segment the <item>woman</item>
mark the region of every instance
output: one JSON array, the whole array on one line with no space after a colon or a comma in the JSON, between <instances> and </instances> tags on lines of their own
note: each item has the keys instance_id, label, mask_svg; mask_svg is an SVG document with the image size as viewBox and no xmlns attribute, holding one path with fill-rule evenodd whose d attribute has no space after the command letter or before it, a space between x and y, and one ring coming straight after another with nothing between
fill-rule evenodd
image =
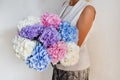
<instances>
[{"instance_id":1,"label":"woman","mask_svg":"<svg viewBox=\"0 0 120 80\"><path fill-rule=\"evenodd\" d=\"M60 64L57 64L56 67L54 67L53 73L52 80L88 80L89 69L90 65L88 51L87 52L86 42L89 36L90 32L89 32L92 26L92 24L94 20L96 12L95 13L95 8L93 6L89 5L88 1L82 0L66 0L64 4L63 3L63 8L60 14L60 17L64 20L69 21L72 25L76 25L79 31L79 39L78 44L80 47L80 58L79 62L75 65L73 66L65 67Z\"/></svg>"}]
</instances>

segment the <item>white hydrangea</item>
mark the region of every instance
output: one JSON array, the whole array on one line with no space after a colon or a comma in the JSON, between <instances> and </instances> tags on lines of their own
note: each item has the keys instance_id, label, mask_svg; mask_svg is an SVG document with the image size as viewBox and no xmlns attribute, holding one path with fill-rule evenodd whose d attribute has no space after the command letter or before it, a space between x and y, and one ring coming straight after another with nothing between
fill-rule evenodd
<instances>
[{"instance_id":1,"label":"white hydrangea","mask_svg":"<svg viewBox=\"0 0 120 80\"><path fill-rule=\"evenodd\" d=\"M79 50L80 50L78 45L72 42L68 42L70 43L67 43L67 54L65 56L60 62L63 66L72 66L78 63L79 59Z\"/></svg>"},{"instance_id":2,"label":"white hydrangea","mask_svg":"<svg viewBox=\"0 0 120 80\"><path fill-rule=\"evenodd\" d=\"M36 41L32 41L28 39L23 38L17 35L17 37L16 35L14 39L13 40L13 48L17 57L19 57L21 59L25 60L32 52L36 44Z\"/></svg>"},{"instance_id":3,"label":"white hydrangea","mask_svg":"<svg viewBox=\"0 0 120 80\"><path fill-rule=\"evenodd\" d=\"M19 31L24 27L28 26L29 25L33 25L37 23L41 23L39 17L30 16L28 17L23 20L21 20L17 26Z\"/></svg>"}]
</instances>

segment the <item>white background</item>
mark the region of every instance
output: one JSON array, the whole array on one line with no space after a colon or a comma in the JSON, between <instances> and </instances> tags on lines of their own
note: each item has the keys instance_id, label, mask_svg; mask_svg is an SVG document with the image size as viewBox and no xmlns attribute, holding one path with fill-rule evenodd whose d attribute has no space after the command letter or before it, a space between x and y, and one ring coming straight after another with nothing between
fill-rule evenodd
<instances>
[{"instance_id":1,"label":"white background","mask_svg":"<svg viewBox=\"0 0 120 80\"><path fill-rule=\"evenodd\" d=\"M27 16L38 16L44 12L50 12L59 13L61 9L61 5L63 1L64 0L0 0L0 80L51 80L52 72L52 68L50 67L45 71L41 73L28 68L24 63L24 62L20 60L15 56L13 51L12 49L12 45L11 41L14 36L16 33L16 26L19 20L20 20ZM90 52L91 64L90 80L120 80L120 35L119 37L120 31L120 19L119 21L120 15L120 4L119 6L120 1L118 0L92 0L92 2L91 2L95 7L97 12L95 21L93 26L94 28L94 34L93 34L88 42L89 52Z\"/></svg>"}]
</instances>

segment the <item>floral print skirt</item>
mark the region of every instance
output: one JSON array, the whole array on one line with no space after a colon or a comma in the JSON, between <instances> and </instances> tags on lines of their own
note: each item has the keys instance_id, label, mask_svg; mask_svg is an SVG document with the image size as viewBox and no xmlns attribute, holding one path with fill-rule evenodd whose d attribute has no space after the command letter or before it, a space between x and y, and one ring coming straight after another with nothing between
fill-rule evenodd
<instances>
[{"instance_id":1,"label":"floral print skirt","mask_svg":"<svg viewBox=\"0 0 120 80\"><path fill-rule=\"evenodd\" d=\"M52 80L90 80L88 79L89 77L89 68L85 69L86 70L76 71L66 71L55 68L54 67L53 72Z\"/></svg>"}]
</instances>

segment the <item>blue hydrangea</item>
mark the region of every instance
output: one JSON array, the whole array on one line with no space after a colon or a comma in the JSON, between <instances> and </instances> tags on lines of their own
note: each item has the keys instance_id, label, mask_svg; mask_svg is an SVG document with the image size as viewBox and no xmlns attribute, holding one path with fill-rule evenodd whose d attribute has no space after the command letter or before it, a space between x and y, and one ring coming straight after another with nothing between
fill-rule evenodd
<instances>
[{"instance_id":1,"label":"blue hydrangea","mask_svg":"<svg viewBox=\"0 0 120 80\"><path fill-rule=\"evenodd\" d=\"M37 43L37 44L32 53L26 60L26 64L30 67L28 68L32 68L38 71L44 71L48 66L51 61L50 57L47 52L45 48L43 47L41 43Z\"/></svg>"},{"instance_id":2,"label":"blue hydrangea","mask_svg":"<svg viewBox=\"0 0 120 80\"><path fill-rule=\"evenodd\" d=\"M77 43L78 41L78 28L77 30L76 26L72 26L69 22L65 21L63 21L60 25L60 27L59 32L63 41L68 42L73 42Z\"/></svg>"}]
</instances>

